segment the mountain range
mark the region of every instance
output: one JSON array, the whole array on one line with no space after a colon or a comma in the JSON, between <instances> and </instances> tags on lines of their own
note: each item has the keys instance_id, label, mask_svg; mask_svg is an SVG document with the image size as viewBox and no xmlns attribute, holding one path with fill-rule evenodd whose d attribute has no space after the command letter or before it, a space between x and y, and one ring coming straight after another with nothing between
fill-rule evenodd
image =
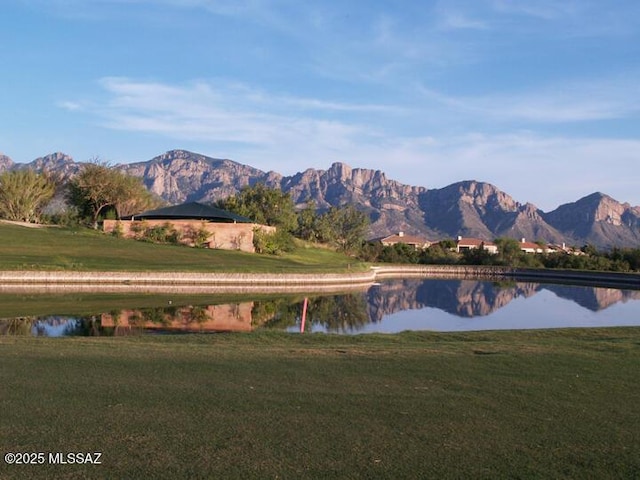
<instances>
[{"instance_id":1,"label":"mountain range","mask_svg":"<svg viewBox=\"0 0 640 480\"><path fill-rule=\"evenodd\" d=\"M499 237L521 238L573 245L591 244L603 248L614 246L638 247L640 243L640 207L622 203L605 194L597 192L548 212L544 212L531 203L520 203L492 184L471 180L461 181L439 189L406 185L388 178L383 171L350 167L343 163L333 163L328 170L307 169L289 177L272 171L267 172L226 159L217 159L183 150L172 150L147 161L116 166L127 173L141 178L148 189L171 204L193 201L212 202L234 194L247 185L262 183L271 188L278 188L290 194L296 206L301 208L312 200L320 210L351 203L369 215L371 222L369 234L373 238L403 231L408 234L421 235L431 240L454 238L459 235L490 240ZM55 153L37 159L27 164L16 164L8 156L0 155L0 170L26 168L56 172L64 178L71 178L83 165L62 153Z\"/></svg>"},{"instance_id":2,"label":"mountain range","mask_svg":"<svg viewBox=\"0 0 640 480\"><path fill-rule=\"evenodd\" d=\"M374 322L380 322L384 317L401 311L434 308L447 312L458 317L469 318L488 315L506 306L517 298L529 298L545 290L552 292L558 297L571 301L590 311L597 312L621 302L640 300L640 291L622 290L610 288L588 287L553 284L542 284L530 282L520 282L507 285L503 285L473 280L439 280L435 282L426 282L416 279L405 279L381 284L369 290L367 294L367 306L369 318Z\"/></svg>"}]
</instances>

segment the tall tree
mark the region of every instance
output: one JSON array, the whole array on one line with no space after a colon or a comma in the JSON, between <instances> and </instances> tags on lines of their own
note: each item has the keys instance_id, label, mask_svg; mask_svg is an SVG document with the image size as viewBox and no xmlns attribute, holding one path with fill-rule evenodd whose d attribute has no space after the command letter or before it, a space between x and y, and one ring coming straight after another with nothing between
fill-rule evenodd
<instances>
[{"instance_id":1,"label":"tall tree","mask_svg":"<svg viewBox=\"0 0 640 480\"><path fill-rule=\"evenodd\" d=\"M312 200L307 203L304 209L298 213L297 224L295 235L299 238L309 241L315 241L318 237L318 216L315 202Z\"/></svg>"},{"instance_id":2,"label":"tall tree","mask_svg":"<svg viewBox=\"0 0 640 480\"><path fill-rule=\"evenodd\" d=\"M69 201L76 206L81 213L89 218L94 227L97 228L100 215L109 208L113 208L118 218L122 216L152 207L154 202L152 197L139 180L111 167L104 162L95 159L85 164L80 172L69 184Z\"/></svg>"},{"instance_id":3,"label":"tall tree","mask_svg":"<svg viewBox=\"0 0 640 480\"><path fill-rule=\"evenodd\" d=\"M91 162L84 164L81 170L78 174L69 184L69 199L71 203L77 207L82 214L89 217L94 227L97 228L100 214L105 208L114 205L115 199L115 191L112 171L106 163L94 158Z\"/></svg>"},{"instance_id":4,"label":"tall tree","mask_svg":"<svg viewBox=\"0 0 640 480\"><path fill-rule=\"evenodd\" d=\"M496 238L495 243L498 248L498 259L502 261L503 264L513 266L518 266L518 261L524 254L521 250L520 243L514 238Z\"/></svg>"},{"instance_id":5,"label":"tall tree","mask_svg":"<svg viewBox=\"0 0 640 480\"><path fill-rule=\"evenodd\" d=\"M118 184L114 206L118 218L142 212L160 206L162 200L155 196L145 188L142 182L139 178L120 173L119 171L119 178L115 178Z\"/></svg>"},{"instance_id":6,"label":"tall tree","mask_svg":"<svg viewBox=\"0 0 640 480\"><path fill-rule=\"evenodd\" d=\"M360 248L365 239L365 236L369 222L369 219L366 214L358 210L352 205L347 205L340 207L331 207L319 220L319 233L321 241L334 244L341 250L345 252L350 253Z\"/></svg>"},{"instance_id":7,"label":"tall tree","mask_svg":"<svg viewBox=\"0 0 640 480\"><path fill-rule=\"evenodd\" d=\"M251 219L258 223L275 226L279 229L289 232L293 232L297 225L297 218L293 201L288 193L285 193L278 189L267 188L264 184L259 183L253 186L248 186L244 188L236 195L217 202L217 207L228 210Z\"/></svg>"},{"instance_id":8,"label":"tall tree","mask_svg":"<svg viewBox=\"0 0 640 480\"><path fill-rule=\"evenodd\" d=\"M39 174L30 169L7 171L0 174L0 216L9 220L31 222L36 222L40 221L42 210L52 198L55 192L56 184L51 176L44 173Z\"/></svg>"}]
</instances>

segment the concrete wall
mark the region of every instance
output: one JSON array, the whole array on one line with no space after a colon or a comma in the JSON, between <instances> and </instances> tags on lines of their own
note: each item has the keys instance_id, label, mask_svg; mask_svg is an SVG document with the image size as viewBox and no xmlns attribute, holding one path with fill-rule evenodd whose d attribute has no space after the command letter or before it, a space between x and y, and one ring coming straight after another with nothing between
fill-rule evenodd
<instances>
[{"instance_id":1,"label":"concrete wall","mask_svg":"<svg viewBox=\"0 0 640 480\"><path fill-rule=\"evenodd\" d=\"M552 281L636 289L640 289L640 273L597 272L542 269L519 269L507 267L476 266L408 265L386 265L372 267L369 271L325 274L314 273L306 274L287 274L156 272L89 272L67 271L0 271L0 292L13 293L26 293L35 291L132 291L189 293L308 292L358 290L368 288L373 282L387 278L454 278L525 279L529 281Z\"/></svg>"},{"instance_id":2,"label":"concrete wall","mask_svg":"<svg viewBox=\"0 0 640 480\"><path fill-rule=\"evenodd\" d=\"M245 251L253 253L255 251L253 243L254 229L258 228L267 232L275 232L275 227L257 224L237 223L216 223L197 220L144 220L140 221L120 220L104 220L103 228L105 232L110 233L119 228L124 238L136 238L142 236L139 230L158 226L169 225L180 232L182 244L194 245L193 239L194 233L203 229L210 233L205 243L210 248Z\"/></svg>"}]
</instances>

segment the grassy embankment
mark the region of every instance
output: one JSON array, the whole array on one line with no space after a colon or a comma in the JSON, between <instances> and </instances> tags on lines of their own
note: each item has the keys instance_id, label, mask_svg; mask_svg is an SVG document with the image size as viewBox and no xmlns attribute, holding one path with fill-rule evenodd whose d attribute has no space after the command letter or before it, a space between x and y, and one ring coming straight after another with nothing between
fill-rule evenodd
<instances>
[{"instance_id":1,"label":"grassy embankment","mask_svg":"<svg viewBox=\"0 0 640 480\"><path fill-rule=\"evenodd\" d=\"M536 478L638 478L640 474L640 415L639 398L640 344L637 329L610 329L468 333L464 334L411 333L346 337L326 335L290 335L266 332L254 335L158 336L107 338L36 339L21 337L0 337L1 452L102 452L102 465L7 465L0 461L0 478Z\"/></svg>"},{"instance_id":2,"label":"grassy embankment","mask_svg":"<svg viewBox=\"0 0 640 480\"><path fill-rule=\"evenodd\" d=\"M293 252L280 256L258 255L241 252L190 248L185 246L161 245L116 238L97 231L85 229L76 230L52 228L28 228L0 223L0 270L66 270L89 271L156 271L207 272L304 273L354 271L366 268L354 259L330 250L301 245Z\"/></svg>"}]
</instances>

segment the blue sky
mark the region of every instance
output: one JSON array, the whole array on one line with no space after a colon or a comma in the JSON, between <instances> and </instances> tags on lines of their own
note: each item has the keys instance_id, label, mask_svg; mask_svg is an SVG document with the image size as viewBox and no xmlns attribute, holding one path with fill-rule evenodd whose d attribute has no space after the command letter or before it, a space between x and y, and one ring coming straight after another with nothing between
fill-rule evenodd
<instances>
[{"instance_id":1,"label":"blue sky","mask_svg":"<svg viewBox=\"0 0 640 480\"><path fill-rule=\"evenodd\" d=\"M357 167L383 170L390 179L436 189L460 180L489 181L522 203L530 202L547 211L598 190L619 200L640 206L640 3L636 0L487 0L413 1L187 0L3 0L0 10L0 98L3 107L0 119L0 151L21 164L59 150L81 162L97 156L114 164L145 161L170 149L180 148L290 175L309 167L327 169L336 160Z\"/></svg>"}]
</instances>

